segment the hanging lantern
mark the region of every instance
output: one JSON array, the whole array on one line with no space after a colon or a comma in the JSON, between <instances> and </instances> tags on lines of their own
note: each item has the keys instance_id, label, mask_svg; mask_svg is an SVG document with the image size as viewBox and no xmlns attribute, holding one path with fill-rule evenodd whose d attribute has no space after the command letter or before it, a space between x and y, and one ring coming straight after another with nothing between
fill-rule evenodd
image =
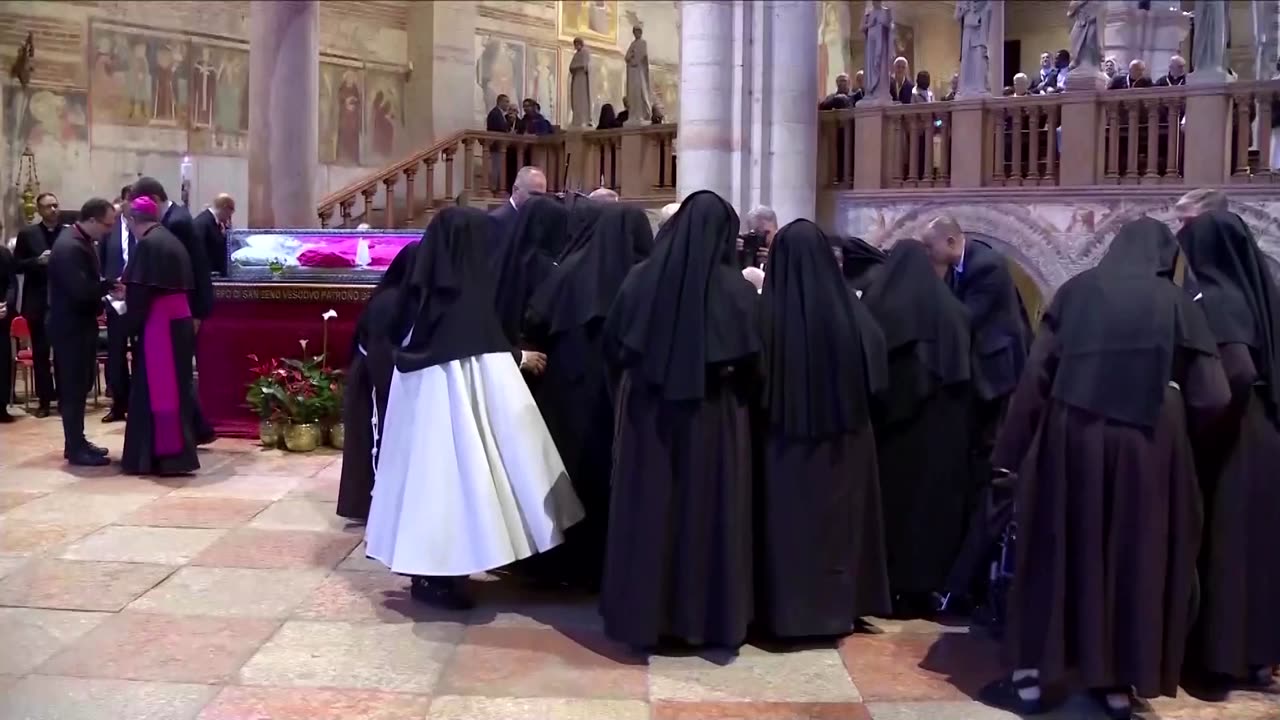
<instances>
[{"instance_id":1,"label":"hanging lantern","mask_svg":"<svg viewBox=\"0 0 1280 720\"><path fill-rule=\"evenodd\" d=\"M37 208L36 199L40 192L40 186L34 154L28 145L20 156L17 171L14 176L15 180L15 186L22 201L22 211L25 222L29 224L35 221Z\"/></svg>"}]
</instances>

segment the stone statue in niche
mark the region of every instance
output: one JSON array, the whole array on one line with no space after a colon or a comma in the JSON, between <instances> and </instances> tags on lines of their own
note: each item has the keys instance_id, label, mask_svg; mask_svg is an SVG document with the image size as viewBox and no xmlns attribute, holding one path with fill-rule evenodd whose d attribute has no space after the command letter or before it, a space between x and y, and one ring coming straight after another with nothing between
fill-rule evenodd
<instances>
[{"instance_id":1,"label":"stone statue in niche","mask_svg":"<svg viewBox=\"0 0 1280 720\"><path fill-rule=\"evenodd\" d=\"M993 8L990 0L959 0L956 4L955 16L961 25L961 54L960 69L956 94L957 99L990 96L988 45Z\"/></svg>"},{"instance_id":2,"label":"stone statue in niche","mask_svg":"<svg viewBox=\"0 0 1280 720\"><path fill-rule=\"evenodd\" d=\"M1227 75L1224 63L1228 28L1227 9L1226 4L1220 0L1196 0L1193 7L1194 19L1194 31L1192 49L1192 65L1194 69L1188 80L1206 82L1225 82Z\"/></svg>"},{"instance_id":3,"label":"stone statue in niche","mask_svg":"<svg viewBox=\"0 0 1280 720\"><path fill-rule=\"evenodd\" d=\"M569 65L569 89L571 116L571 127L580 128L589 126L591 121L590 54L581 38L575 38L573 42L575 52Z\"/></svg>"},{"instance_id":4,"label":"stone statue in niche","mask_svg":"<svg viewBox=\"0 0 1280 720\"><path fill-rule=\"evenodd\" d=\"M1071 58L1068 75L1068 89L1101 89L1106 87L1105 75L1101 71L1103 57L1102 46L1102 30L1105 25L1106 7L1105 0L1071 0L1067 10L1073 24L1070 32Z\"/></svg>"},{"instance_id":5,"label":"stone statue in niche","mask_svg":"<svg viewBox=\"0 0 1280 720\"><path fill-rule=\"evenodd\" d=\"M890 88L890 76L894 51L892 10L884 6L883 0L868 0L861 25L861 29L865 38L864 97L863 104L888 104L893 100Z\"/></svg>"},{"instance_id":6,"label":"stone statue in niche","mask_svg":"<svg viewBox=\"0 0 1280 720\"><path fill-rule=\"evenodd\" d=\"M647 49L647 43L643 38L643 28L638 25L632 28L634 38L625 55L626 73L624 103L627 107L628 115L626 126L636 126L648 124L651 118L651 95L649 60Z\"/></svg>"}]
</instances>

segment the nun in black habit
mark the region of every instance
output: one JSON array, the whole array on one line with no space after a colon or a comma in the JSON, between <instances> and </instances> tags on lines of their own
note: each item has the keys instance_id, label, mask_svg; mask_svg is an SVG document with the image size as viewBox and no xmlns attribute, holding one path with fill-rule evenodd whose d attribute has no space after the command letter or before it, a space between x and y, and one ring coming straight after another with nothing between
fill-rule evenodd
<instances>
[{"instance_id":1,"label":"nun in black habit","mask_svg":"<svg viewBox=\"0 0 1280 720\"><path fill-rule=\"evenodd\" d=\"M863 292L870 283L874 272L883 265L887 257L884 251L857 237L836 238L833 246L840 257L840 267L848 287L858 293Z\"/></svg>"},{"instance_id":2,"label":"nun in black habit","mask_svg":"<svg viewBox=\"0 0 1280 720\"><path fill-rule=\"evenodd\" d=\"M1202 293L1200 302L1217 343L1232 395L1230 410L1199 450L1199 477L1205 501L1206 524L1200 558L1202 605L1188 653L1188 669L1209 687L1224 689L1233 680L1247 679L1252 684L1271 685L1273 667L1280 663L1280 511L1280 429L1280 347L1280 298L1262 253L1243 219L1226 211L1199 215L1177 234Z\"/></svg>"},{"instance_id":3,"label":"nun in black habit","mask_svg":"<svg viewBox=\"0 0 1280 720\"><path fill-rule=\"evenodd\" d=\"M886 614L890 608L875 440L870 419L870 396L882 389L887 371L883 335L867 309L845 285L827 238L811 221L798 220L782 228L774 239L760 303L763 348L765 436L763 475L759 488L757 545L761 557L760 600L757 616L776 637L843 635L852 631L859 616Z\"/></svg>"},{"instance_id":4,"label":"nun in black habit","mask_svg":"<svg viewBox=\"0 0 1280 720\"><path fill-rule=\"evenodd\" d=\"M523 325L529 301L538 288L552 273L568 240L569 210L557 197L549 195L538 195L529 198L521 206L515 227L507 237L498 239L499 251L490 260L496 281L495 292L495 304L503 331L514 346L523 345Z\"/></svg>"},{"instance_id":5,"label":"nun in black habit","mask_svg":"<svg viewBox=\"0 0 1280 720\"><path fill-rule=\"evenodd\" d=\"M739 219L731 206L709 190L691 194L661 230L652 255L628 273L604 327L606 359L616 380L613 482L601 606L606 632L615 640L647 648L673 637L692 645L739 646L753 617L752 538L752 454L748 406L757 375L760 341L756 328L758 294L736 267L734 255Z\"/></svg>"},{"instance_id":6,"label":"nun in black habit","mask_svg":"<svg viewBox=\"0 0 1280 720\"><path fill-rule=\"evenodd\" d=\"M461 608L471 604L461 586L465 576L506 565L561 544L564 530L584 516L558 453L513 358L512 345L504 333L493 305L493 278L484 256L490 223L482 211L461 208L445 208L429 224L389 322L389 340L396 348L383 436L365 537L367 555L399 574L414 576L413 596L448 607Z\"/></svg>"},{"instance_id":7,"label":"nun in black habit","mask_svg":"<svg viewBox=\"0 0 1280 720\"><path fill-rule=\"evenodd\" d=\"M966 310L937 275L922 244L912 238L898 241L862 296L884 333L888 356L888 389L878 397L874 414L883 503L889 578L896 612L903 615L927 614L936 606L932 594L942 589L966 530L973 491L970 451L974 433L970 319Z\"/></svg>"},{"instance_id":8,"label":"nun in black habit","mask_svg":"<svg viewBox=\"0 0 1280 720\"><path fill-rule=\"evenodd\" d=\"M125 473L141 475L171 475L195 472L200 466L196 450L193 372L195 329L187 294L195 287L191 262L184 244L159 222L158 207L149 197L135 199L126 218L131 234L138 239L122 278L126 287L124 320L127 334L134 337L133 373L138 380L132 383L121 464Z\"/></svg>"},{"instance_id":9,"label":"nun in black habit","mask_svg":"<svg viewBox=\"0 0 1280 720\"><path fill-rule=\"evenodd\" d=\"M367 519L370 506L379 440L383 427L394 364L393 359L396 348L388 337L388 323L399 304L401 283L405 281L420 243L414 242L405 246L396 256L373 291L358 320L344 392L343 420L346 431L340 484L336 512L339 516L359 520Z\"/></svg>"},{"instance_id":10,"label":"nun in black habit","mask_svg":"<svg viewBox=\"0 0 1280 720\"><path fill-rule=\"evenodd\" d=\"M602 344L604 320L622 284L633 266L649 255L654 239L645 211L633 206L578 199L572 209L570 224L574 230L561 262L534 294L526 318L525 341L547 355L546 370L533 393L586 512L585 520L571 529L565 547L545 557L560 556L560 578L598 588L604 559L613 440L613 404L607 387Z\"/></svg>"},{"instance_id":11,"label":"nun in black habit","mask_svg":"<svg viewBox=\"0 0 1280 720\"><path fill-rule=\"evenodd\" d=\"M1043 319L1029 363L1012 400L992 458L993 466L1017 473L1018 550L1005 641L1012 678L987 688L988 699L1028 712L1044 710L1041 687L1064 689L1067 683L1102 695L1109 718L1130 718L1132 691L1143 697L1175 696L1196 600L1196 559L1202 523L1202 508L1189 436L1194 429L1217 416L1229 401L1229 389L1203 312L1171 281L1179 248L1163 223L1145 217L1122 227L1098 266L1074 277L1059 289Z\"/></svg>"}]
</instances>

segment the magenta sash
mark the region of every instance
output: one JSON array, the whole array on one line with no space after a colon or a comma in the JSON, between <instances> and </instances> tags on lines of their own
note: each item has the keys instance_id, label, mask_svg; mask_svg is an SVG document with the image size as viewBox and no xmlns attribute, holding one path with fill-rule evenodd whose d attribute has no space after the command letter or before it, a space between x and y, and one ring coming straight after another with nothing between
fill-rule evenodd
<instances>
[{"instance_id":1,"label":"magenta sash","mask_svg":"<svg viewBox=\"0 0 1280 720\"><path fill-rule=\"evenodd\" d=\"M157 457L173 456L182 452L184 443L180 393L172 340L172 321L191 318L191 314L186 293L172 293L157 296L151 301L143 332L143 348L153 428L153 454Z\"/></svg>"}]
</instances>

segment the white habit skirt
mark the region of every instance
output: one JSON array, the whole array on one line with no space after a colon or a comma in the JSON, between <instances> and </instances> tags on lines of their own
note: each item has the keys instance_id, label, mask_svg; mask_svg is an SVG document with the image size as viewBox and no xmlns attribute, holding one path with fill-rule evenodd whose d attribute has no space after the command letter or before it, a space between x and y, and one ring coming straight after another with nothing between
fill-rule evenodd
<instances>
[{"instance_id":1,"label":"white habit skirt","mask_svg":"<svg viewBox=\"0 0 1280 720\"><path fill-rule=\"evenodd\" d=\"M367 555L402 575L461 576L497 568L560 545L565 529L583 518L584 510L573 491L562 461L511 353L493 353L459 360L409 373L393 372L366 533Z\"/></svg>"}]
</instances>

